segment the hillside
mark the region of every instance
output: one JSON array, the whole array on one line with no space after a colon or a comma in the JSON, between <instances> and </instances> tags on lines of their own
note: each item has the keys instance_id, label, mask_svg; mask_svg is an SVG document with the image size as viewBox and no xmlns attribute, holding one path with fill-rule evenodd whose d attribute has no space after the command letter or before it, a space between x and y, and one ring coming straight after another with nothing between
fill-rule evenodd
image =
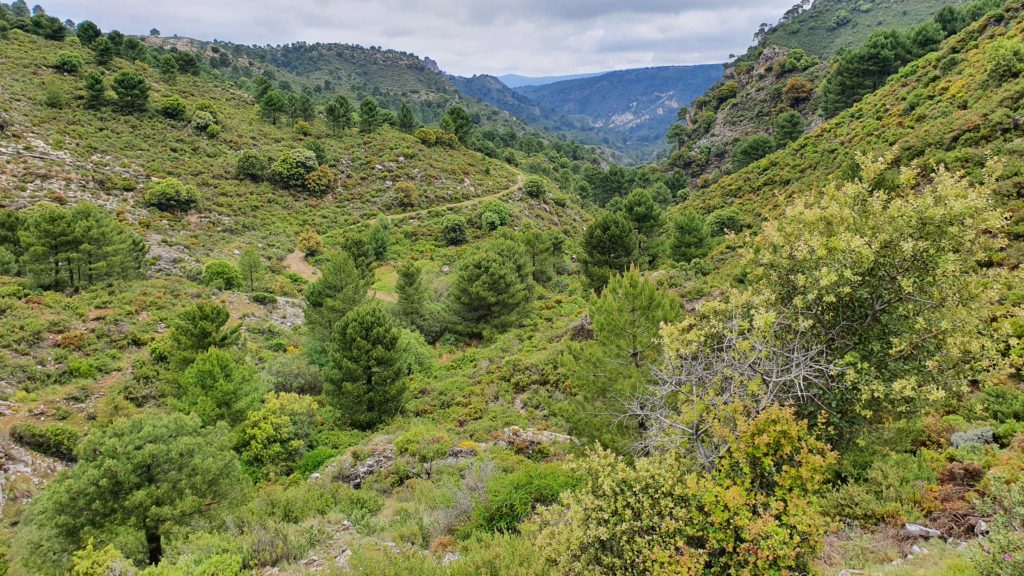
<instances>
[{"instance_id":1,"label":"hillside","mask_svg":"<svg viewBox=\"0 0 1024 576\"><path fill-rule=\"evenodd\" d=\"M828 115L824 111L827 78L840 59L832 58L838 51L861 47L874 32L911 30L930 21L944 5L957 6L963 2L901 2L897 0L871 3L827 0L813 3L808 9L797 5L773 27L763 28L756 37L757 45L728 65L723 80L691 104L683 114L687 130L678 129L678 148L685 151L675 159L676 165L686 170L700 187L730 171L734 152L738 146L759 135L773 135L775 118L786 112L794 111L801 115L795 129L807 131L821 123ZM847 23L840 26L835 23L837 13L849 15L839 20Z\"/></svg>"},{"instance_id":2,"label":"hillside","mask_svg":"<svg viewBox=\"0 0 1024 576\"><path fill-rule=\"evenodd\" d=\"M822 59L830 58L840 51L858 46L864 43L873 31L884 28L905 29L929 20L944 6L962 4L965 0L880 0L869 2L854 0L817 0L807 9L798 4L774 26L767 28L759 37L761 47L773 45L791 49L800 48Z\"/></svg>"},{"instance_id":3,"label":"hillside","mask_svg":"<svg viewBox=\"0 0 1024 576\"><path fill-rule=\"evenodd\" d=\"M597 128L623 137L625 148L617 148L637 159L648 159L664 148L663 138L666 131L676 119L675 112L703 93L721 77L722 69L717 65L648 68L607 73L596 77L558 82L541 86L526 86L516 90L542 106L556 111L589 127Z\"/></svg>"},{"instance_id":4,"label":"hillside","mask_svg":"<svg viewBox=\"0 0 1024 576\"><path fill-rule=\"evenodd\" d=\"M493 77L448 78L429 60L381 49L325 43L259 48L183 38L132 37L65 20L19 1L0 5L0 383L0 574L7 576L852 576L1017 576L1024 571L1024 194L1024 0L977 0L922 24L885 32L827 64L804 49L765 45L740 58L690 110L692 124L669 129L680 148L665 162L638 166L610 163L579 142L538 130L480 100L491 99L556 126L565 113L527 100ZM569 99L609 113L629 95L627 74L543 85L588 83ZM714 143L690 146L716 125L729 138L765 114L772 127L704 174ZM649 119L619 118L617 135L639 138L668 95L633 100ZM414 16L438 9L407 5Z\"/></svg>"}]
</instances>

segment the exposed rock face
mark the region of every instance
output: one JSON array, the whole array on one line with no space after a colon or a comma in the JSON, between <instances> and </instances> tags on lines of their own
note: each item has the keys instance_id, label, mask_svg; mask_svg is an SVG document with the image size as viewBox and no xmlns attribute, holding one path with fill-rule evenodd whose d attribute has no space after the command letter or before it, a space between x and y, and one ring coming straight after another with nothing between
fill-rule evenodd
<instances>
[{"instance_id":1,"label":"exposed rock face","mask_svg":"<svg viewBox=\"0 0 1024 576\"><path fill-rule=\"evenodd\" d=\"M911 538L937 538L943 536L940 531L930 528L915 524L907 523L904 528L904 535Z\"/></svg>"},{"instance_id":2,"label":"exposed rock face","mask_svg":"<svg viewBox=\"0 0 1024 576\"><path fill-rule=\"evenodd\" d=\"M369 447L370 455L358 461L353 458L351 452L338 461L334 470L329 473L329 477L337 481L346 483L355 488L360 488L364 480L380 471L390 468L397 458L394 446L390 444Z\"/></svg>"},{"instance_id":3,"label":"exposed rock face","mask_svg":"<svg viewBox=\"0 0 1024 576\"><path fill-rule=\"evenodd\" d=\"M3 437L0 441L0 517L3 517L5 507L8 502L17 503L24 503L31 499L32 494L50 478L66 466L61 461L34 453L19 446Z\"/></svg>"}]
</instances>

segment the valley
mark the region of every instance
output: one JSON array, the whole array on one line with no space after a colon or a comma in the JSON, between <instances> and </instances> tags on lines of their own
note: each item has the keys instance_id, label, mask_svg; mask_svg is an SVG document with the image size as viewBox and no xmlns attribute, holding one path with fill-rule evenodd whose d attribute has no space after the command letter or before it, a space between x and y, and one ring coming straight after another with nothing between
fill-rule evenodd
<instances>
[{"instance_id":1,"label":"valley","mask_svg":"<svg viewBox=\"0 0 1024 576\"><path fill-rule=\"evenodd\" d=\"M794 575L1012 576L1024 573L1024 294L1020 287L1024 239L1024 1L819 0L799 3L752 32L755 44L728 62L688 66L593 66L617 40L581 28L567 53L537 55L537 72L590 49L592 75L451 75L431 55L334 41L257 44L102 29L112 15L97 4L81 22L18 0L0 4L0 574L11 576L667 576ZM686 18L723 18L747 7L591 6L580 15L535 6L526 21L562 31L595 18L641 19L640 45ZM507 12L475 5L445 17L515 28ZM309 22L313 11L295 10L286 19ZM426 22L434 9L405 7Z\"/></svg>"}]
</instances>

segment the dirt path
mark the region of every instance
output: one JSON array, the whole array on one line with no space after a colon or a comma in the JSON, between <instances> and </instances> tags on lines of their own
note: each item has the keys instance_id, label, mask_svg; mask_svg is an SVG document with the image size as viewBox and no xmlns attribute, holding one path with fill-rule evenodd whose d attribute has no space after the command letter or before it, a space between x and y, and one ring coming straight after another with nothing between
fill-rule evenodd
<instances>
[{"instance_id":1,"label":"dirt path","mask_svg":"<svg viewBox=\"0 0 1024 576\"><path fill-rule=\"evenodd\" d=\"M372 225L382 218L386 218L394 222L394 221L424 214L437 210L445 211L451 209L475 205L489 200L496 199L511 193L521 188L525 181L525 177L523 173L517 173L516 182L509 188L493 194L455 203L440 205L418 210L395 214L387 214L378 216L347 227L349 229L367 225Z\"/></svg>"},{"instance_id":2,"label":"dirt path","mask_svg":"<svg viewBox=\"0 0 1024 576\"><path fill-rule=\"evenodd\" d=\"M302 277L311 282L316 281L320 276L320 271L309 263L306 259L304 253L299 250L296 250L284 258L283 263L287 270L297 274Z\"/></svg>"}]
</instances>

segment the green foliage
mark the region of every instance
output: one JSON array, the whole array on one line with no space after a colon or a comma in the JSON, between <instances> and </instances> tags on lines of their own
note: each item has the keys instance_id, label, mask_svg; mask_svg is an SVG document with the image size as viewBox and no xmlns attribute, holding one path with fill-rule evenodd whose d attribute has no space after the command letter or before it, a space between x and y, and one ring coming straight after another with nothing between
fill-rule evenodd
<instances>
[{"instance_id":1,"label":"green foliage","mask_svg":"<svg viewBox=\"0 0 1024 576\"><path fill-rule=\"evenodd\" d=\"M708 230L712 235L721 236L729 232L734 233L740 232L747 227L746 221L737 209L732 207L717 210L709 215L706 221L706 225Z\"/></svg>"},{"instance_id":2,"label":"green foliage","mask_svg":"<svg viewBox=\"0 0 1024 576\"><path fill-rule=\"evenodd\" d=\"M773 124L775 148L785 148L788 144L797 140L803 135L805 128L805 124L803 118L798 112L792 111L788 111L777 116Z\"/></svg>"},{"instance_id":3,"label":"green foliage","mask_svg":"<svg viewBox=\"0 0 1024 576\"><path fill-rule=\"evenodd\" d=\"M75 457L75 451L81 439L79 432L64 425L56 424L41 426L31 422L22 422L14 425L10 431L11 436L15 441L40 453L67 461L73 461Z\"/></svg>"},{"instance_id":4,"label":"green foliage","mask_svg":"<svg viewBox=\"0 0 1024 576\"><path fill-rule=\"evenodd\" d=\"M82 203L70 208L64 208L48 203L41 203L23 211L24 219L18 230L18 248L22 254L21 265L26 275L35 285L46 289L79 288L114 280L129 280L139 278L146 268L145 256L149 249L140 238L118 222L107 212L94 204Z\"/></svg>"},{"instance_id":5,"label":"green foliage","mask_svg":"<svg viewBox=\"0 0 1024 576\"><path fill-rule=\"evenodd\" d=\"M244 279L238 268L229 262L221 260L215 260L208 263L205 267L203 274L203 283L208 286L221 290L235 290L243 286Z\"/></svg>"},{"instance_id":6,"label":"green foliage","mask_svg":"<svg viewBox=\"0 0 1024 576\"><path fill-rule=\"evenodd\" d=\"M1024 483L1018 479L1015 481L1002 474L997 474L988 481L989 492L980 507L982 513L993 515L994 517L984 554L979 555L977 566L979 576L1009 576L1021 573L1024 568L1024 512Z\"/></svg>"},{"instance_id":7,"label":"green foliage","mask_svg":"<svg viewBox=\"0 0 1024 576\"><path fill-rule=\"evenodd\" d=\"M246 151L241 154L236 162L236 174L238 177L250 180L254 182L259 182L266 178L270 165L266 158L262 155L255 151Z\"/></svg>"},{"instance_id":8,"label":"green foliage","mask_svg":"<svg viewBox=\"0 0 1024 576\"><path fill-rule=\"evenodd\" d=\"M465 109L459 106L453 106L447 110L441 119L440 124L441 129L454 135L462 145L468 146L475 127L473 123Z\"/></svg>"},{"instance_id":9,"label":"green foliage","mask_svg":"<svg viewBox=\"0 0 1024 576\"><path fill-rule=\"evenodd\" d=\"M445 458L455 444L448 435L434 424L426 423L419 423L414 425L395 440L395 448L398 454L407 456L424 466L425 471L428 477L430 473L429 463Z\"/></svg>"},{"instance_id":10,"label":"green foliage","mask_svg":"<svg viewBox=\"0 0 1024 576\"><path fill-rule=\"evenodd\" d=\"M354 111L350 102L344 95L338 95L331 102L326 105L324 110L327 121L332 130L336 134L340 134L354 126L354 121L353 117Z\"/></svg>"},{"instance_id":11,"label":"green foliage","mask_svg":"<svg viewBox=\"0 0 1024 576\"><path fill-rule=\"evenodd\" d=\"M995 83L1005 82L1021 76L1024 72L1024 47L1019 42L1004 38L993 43L986 55L986 67L989 78Z\"/></svg>"},{"instance_id":12,"label":"green foliage","mask_svg":"<svg viewBox=\"0 0 1024 576\"><path fill-rule=\"evenodd\" d=\"M322 196L332 191L336 180L336 176L334 170L327 166L320 165L306 175L303 186L306 191L315 196Z\"/></svg>"},{"instance_id":13,"label":"green foliage","mask_svg":"<svg viewBox=\"0 0 1024 576\"><path fill-rule=\"evenodd\" d=\"M464 217L452 215L444 218L441 223L441 232L443 241L450 246L462 245L468 241L467 223Z\"/></svg>"},{"instance_id":14,"label":"green foliage","mask_svg":"<svg viewBox=\"0 0 1024 576\"><path fill-rule=\"evenodd\" d=\"M916 520L925 501L928 485L935 482L935 474L922 459L904 454L898 454L877 460L866 471L863 479L840 487L828 498L828 508L839 517L860 523L866 527L888 522L911 521Z\"/></svg>"},{"instance_id":15,"label":"green foliage","mask_svg":"<svg viewBox=\"0 0 1024 576\"><path fill-rule=\"evenodd\" d=\"M372 133L384 124L382 112L375 99L367 97L359 104L359 128L362 133Z\"/></svg>"},{"instance_id":16,"label":"green foliage","mask_svg":"<svg viewBox=\"0 0 1024 576\"><path fill-rule=\"evenodd\" d=\"M480 215L481 228L486 232L490 232L508 224L511 215L506 204L498 200L491 200L484 205Z\"/></svg>"},{"instance_id":17,"label":"green foliage","mask_svg":"<svg viewBox=\"0 0 1024 576\"><path fill-rule=\"evenodd\" d=\"M54 67L59 70L67 74L77 74L84 68L84 62L82 58L79 54L72 52L59 52Z\"/></svg>"},{"instance_id":18,"label":"green foliage","mask_svg":"<svg viewBox=\"0 0 1024 576\"><path fill-rule=\"evenodd\" d=\"M465 331L478 333L487 326L497 329L514 324L520 320L523 309L532 301L534 290L531 263L522 245L517 241L506 239L495 239L478 247L460 261L449 295L454 312L462 323Z\"/></svg>"},{"instance_id":19,"label":"green foliage","mask_svg":"<svg viewBox=\"0 0 1024 576\"><path fill-rule=\"evenodd\" d=\"M134 567L124 556L124 555L110 544L99 550L94 549L93 540L90 539L85 548L72 553L72 568L69 576L108 576L112 574L133 574Z\"/></svg>"},{"instance_id":20,"label":"green foliage","mask_svg":"<svg viewBox=\"0 0 1024 576\"><path fill-rule=\"evenodd\" d=\"M613 212L605 212L598 216L586 230L582 244L583 252L583 270L594 289L601 289L615 273L624 272L635 259L638 248L638 241L632 223L619 213Z\"/></svg>"},{"instance_id":21,"label":"green foliage","mask_svg":"<svg viewBox=\"0 0 1024 576\"><path fill-rule=\"evenodd\" d=\"M197 110L194 114L190 122L190 128L201 134L207 134L211 127L217 126L215 117L209 112L201 110Z\"/></svg>"},{"instance_id":22,"label":"green foliage","mask_svg":"<svg viewBox=\"0 0 1024 576\"><path fill-rule=\"evenodd\" d=\"M297 148L281 154L273 164L270 169L269 177L270 181L284 188L299 189L305 189L307 185L307 179L319 166L314 152L303 148Z\"/></svg>"},{"instance_id":23,"label":"green foliage","mask_svg":"<svg viewBox=\"0 0 1024 576\"><path fill-rule=\"evenodd\" d=\"M305 317L309 332L311 356L315 363L322 365L324 360L320 349L332 337L333 327L337 324L352 310L361 304L366 298L367 291L373 281L370 275L358 268L350 255L345 252L335 252L328 255L325 263L321 266L322 276L305 290Z\"/></svg>"},{"instance_id":24,"label":"green foliage","mask_svg":"<svg viewBox=\"0 0 1024 576\"><path fill-rule=\"evenodd\" d=\"M544 181L540 177L532 176L527 178L523 185L523 189L527 196L537 199L542 199L546 197L548 193L547 187Z\"/></svg>"},{"instance_id":25,"label":"green foliage","mask_svg":"<svg viewBox=\"0 0 1024 576\"><path fill-rule=\"evenodd\" d=\"M458 146L459 142L457 137L453 134L441 128L418 128L415 133L416 138L423 144L427 146L440 146L448 148L454 148Z\"/></svg>"},{"instance_id":26,"label":"green foliage","mask_svg":"<svg viewBox=\"0 0 1024 576\"><path fill-rule=\"evenodd\" d=\"M530 463L508 474L498 476L487 484L486 489L487 498L485 503L474 510L475 523L480 529L492 532L514 532L520 523L528 518L538 506L549 506L557 503L560 495L574 488L581 483L579 478L561 463L539 464Z\"/></svg>"},{"instance_id":27,"label":"green foliage","mask_svg":"<svg viewBox=\"0 0 1024 576\"><path fill-rule=\"evenodd\" d=\"M108 99L107 90L103 76L99 73L94 71L86 75L85 82L85 107L91 109L98 109L108 105Z\"/></svg>"},{"instance_id":28,"label":"green foliage","mask_svg":"<svg viewBox=\"0 0 1024 576\"><path fill-rule=\"evenodd\" d=\"M671 253L673 258L680 263L689 263L693 260L705 257L710 249L710 232L707 224L702 216L692 209L685 209L676 215L672 223Z\"/></svg>"},{"instance_id":29,"label":"green foliage","mask_svg":"<svg viewBox=\"0 0 1024 576\"><path fill-rule=\"evenodd\" d=\"M239 427L236 448L245 464L259 471L265 476L286 476L296 470L302 461L307 469L314 464L304 460L319 424L318 403L315 399L290 393L279 393L268 396L261 407L249 413ZM320 466L316 465L313 471ZM301 471L306 474L311 472Z\"/></svg>"},{"instance_id":30,"label":"green foliage","mask_svg":"<svg viewBox=\"0 0 1024 576\"><path fill-rule=\"evenodd\" d=\"M405 261L397 269L398 279L396 285L396 291L398 295L398 311L403 320L415 326L421 321L425 314L429 295L428 288L423 284L421 268L415 263L410 261Z\"/></svg>"},{"instance_id":31,"label":"green foliage","mask_svg":"<svg viewBox=\"0 0 1024 576\"><path fill-rule=\"evenodd\" d=\"M90 46L103 35L100 29L96 24L89 20L83 20L76 25L75 32L77 37L84 46Z\"/></svg>"},{"instance_id":32,"label":"green foliage","mask_svg":"<svg viewBox=\"0 0 1024 576\"><path fill-rule=\"evenodd\" d=\"M162 101L157 109L158 113L167 118L173 120L182 120L186 117L188 110L186 102L178 96L172 96Z\"/></svg>"},{"instance_id":33,"label":"green foliage","mask_svg":"<svg viewBox=\"0 0 1024 576\"><path fill-rule=\"evenodd\" d=\"M338 409L340 417L347 425L364 430L372 429L393 417L402 407L406 386L404 380L406 375L398 347L399 331L393 326L390 318L377 304L365 304L352 309L333 328L327 347L328 363L324 371L325 395L330 403Z\"/></svg>"},{"instance_id":34,"label":"green foliage","mask_svg":"<svg viewBox=\"0 0 1024 576\"><path fill-rule=\"evenodd\" d=\"M297 249L303 253L306 257L318 255L324 249L324 243L322 237L314 231L308 230L300 234L297 243Z\"/></svg>"},{"instance_id":35,"label":"green foliage","mask_svg":"<svg viewBox=\"0 0 1024 576\"><path fill-rule=\"evenodd\" d=\"M125 70L118 73L114 78L111 85L116 97L114 104L115 108L124 113L139 113L144 112L148 109L150 88L146 78L137 72Z\"/></svg>"},{"instance_id":36,"label":"green foliage","mask_svg":"<svg viewBox=\"0 0 1024 576\"><path fill-rule=\"evenodd\" d=\"M166 178L150 185L144 196L144 200L147 205L168 212L179 212L191 210L198 202L199 194L194 186L184 184L173 178Z\"/></svg>"},{"instance_id":37,"label":"green foliage","mask_svg":"<svg viewBox=\"0 0 1024 576\"><path fill-rule=\"evenodd\" d=\"M251 292L255 291L257 285L265 272L265 268L259 253L254 247L250 246L244 249L239 258L238 270L245 284Z\"/></svg>"},{"instance_id":38,"label":"green foliage","mask_svg":"<svg viewBox=\"0 0 1024 576\"><path fill-rule=\"evenodd\" d=\"M102 66L107 66L112 63L115 55L115 47L107 37L99 37L90 47L94 54L94 58L97 65Z\"/></svg>"},{"instance_id":39,"label":"green foliage","mask_svg":"<svg viewBox=\"0 0 1024 576\"><path fill-rule=\"evenodd\" d=\"M163 536L166 531L215 517L245 496L246 483L236 458L230 450L227 431L222 427L204 428L197 417L147 412L134 417L117 420L108 427L94 430L83 440L78 453L78 464L58 476L44 492L33 500L15 535L15 564L34 574L60 574L69 567L71 553L86 544L86 537L91 534L106 539L116 537L146 551L143 559L156 564L163 555Z\"/></svg>"},{"instance_id":40,"label":"green foliage","mask_svg":"<svg viewBox=\"0 0 1024 576\"><path fill-rule=\"evenodd\" d=\"M402 102L399 113L397 117L397 127L402 131L406 133L411 134L417 129L417 123L414 114L410 106L406 102Z\"/></svg>"},{"instance_id":41,"label":"green foliage","mask_svg":"<svg viewBox=\"0 0 1024 576\"><path fill-rule=\"evenodd\" d=\"M239 424L258 403L263 391L257 381L254 371L249 367L238 363L228 352L214 348L197 357L190 367L185 371L180 380L180 394L175 398L174 405L184 412L198 415L204 424L210 425L223 421L233 426Z\"/></svg>"},{"instance_id":42,"label":"green foliage","mask_svg":"<svg viewBox=\"0 0 1024 576\"><path fill-rule=\"evenodd\" d=\"M775 149L776 144L770 136L763 134L758 134L740 142L733 148L731 160L732 160L732 168L737 171L741 170L747 166L771 154Z\"/></svg>"},{"instance_id":43,"label":"green foliage","mask_svg":"<svg viewBox=\"0 0 1024 576\"><path fill-rule=\"evenodd\" d=\"M562 574L619 575L681 574L685 575L772 574L808 571L820 548L829 523L810 503L820 490L832 457L827 446L811 436L805 425L788 412L774 408L742 426L717 470L693 472L680 454L670 453L638 459L634 466L608 452L597 451L571 467L583 484L543 515L545 555Z\"/></svg>"},{"instance_id":44,"label":"green foliage","mask_svg":"<svg viewBox=\"0 0 1024 576\"><path fill-rule=\"evenodd\" d=\"M178 366L186 367L191 364L196 357L212 348L227 349L237 346L240 340L240 326L226 327L231 315L226 308L214 302L201 301L184 310L172 323L167 337L169 346L167 356L155 357L154 360L175 362Z\"/></svg>"}]
</instances>

